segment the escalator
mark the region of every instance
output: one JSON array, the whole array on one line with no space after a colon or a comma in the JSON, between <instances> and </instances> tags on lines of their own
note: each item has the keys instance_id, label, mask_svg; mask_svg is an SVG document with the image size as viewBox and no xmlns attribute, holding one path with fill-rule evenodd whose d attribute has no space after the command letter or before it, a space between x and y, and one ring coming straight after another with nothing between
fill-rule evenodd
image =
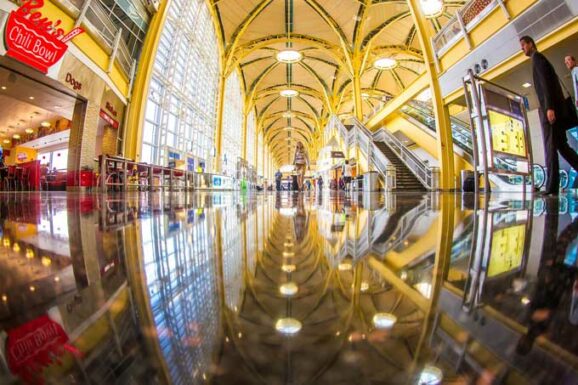
<instances>
[{"instance_id":1,"label":"escalator","mask_svg":"<svg viewBox=\"0 0 578 385\"><path fill-rule=\"evenodd\" d=\"M404 119L419 129L426 130L435 138L436 132L436 128L434 115L432 107L425 103L417 101L411 101L400 109L401 114ZM450 117L454 147L455 152L470 164L473 165L473 140L471 130L469 124L455 117ZM534 187L541 188L545 183L546 174L544 168L537 164L533 164L534 176ZM523 178L520 176L493 175L496 179L494 182L517 186L523 184ZM561 187L564 188L568 185L568 173L561 169ZM504 168L511 168L515 169L516 165L503 164Z\"/></svg>"}]
</instances>

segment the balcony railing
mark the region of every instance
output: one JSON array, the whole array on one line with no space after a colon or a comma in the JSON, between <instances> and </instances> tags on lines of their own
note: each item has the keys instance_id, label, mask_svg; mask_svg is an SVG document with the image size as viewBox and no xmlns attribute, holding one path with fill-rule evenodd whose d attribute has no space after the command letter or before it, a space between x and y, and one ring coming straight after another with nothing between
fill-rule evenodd
<instances>
[{"instance_id":1,"label":"balcony railing","mask_svg":"<svg viewBox=\"0 0 578 385\"><path fill-rule=\"evenodd\" d=\"M471 0L462 7L437 34L432 40L432 44L438 58L462 38L466 39L470 46L468 33L476 25L485 18L487 14L495 8L499 6L507 12L504 5L505 0Z\"/></svg>"}]
</instances>

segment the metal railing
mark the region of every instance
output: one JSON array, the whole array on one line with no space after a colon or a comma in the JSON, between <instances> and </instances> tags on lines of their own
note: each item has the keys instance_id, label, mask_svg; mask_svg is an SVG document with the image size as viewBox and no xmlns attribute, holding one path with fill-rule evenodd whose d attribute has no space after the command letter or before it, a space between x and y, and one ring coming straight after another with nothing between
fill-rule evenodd
<instances>
[{"instance_id":1,"label":"metal railing","mask_svg":"<svg viewBox=\"0 0 578 385\"><path fill-rule=\"evenodd\" d=\"M504 6L504 0L471 0L462 7L456 13L438 33L432 39L433 47L438 57L450 48L455 43L462 38L466 39L469 46L470 44L468 33L475 24L479 23L490 11L499 6L507 12Z\"/></svg>"},{"instance_id":2,"label":"metal railing","mask_svg":"<svg viewBox=\"0 0 578 385\"><path fill-rule=\"evenodd\" d=\"M415 101L411 101L400 109L401 113L416 120L435 134L437 132L434 113L431 107ZM455 144L469 155L473 155L473 146L471 130L468 124L454 117L450 117L450 121L452 130L452 136Z\"/></svg>"},{"instance_id":3,"label":"metal railing","mask_svg":"<svg viewBox=\"0 0 578 385\"><path fill-rule=\"evenodd\" d=\"M333 116L326 128L326 136L335 131L343 139L347 148L357 146L367 157L370 164L387 180L391 173L395 174L395 168L377 146L375 142L383 142L401 159L408 168L418 179L423 184L429 189L434 190L439 189L439 168L430 166L411 151L392 134L384 128L379 129L374 132L370 131L360 122L353 117L351 129L347 129L337 116ZM393 186L395 186L395 181L393 181Z\"/></svg>"},{"instance_id":4,"label":"metal railing","mask_svg":"<svg viewBox=\"0 0 578 385\"><path fill-rule=\"evenodd\" d=\"M411 151L396 137L391 133L385 129L381 128L373 134L374 141L383 142L393 151L424 186L431 190L435 190L439 188L439 168L430 166Z\"/></svg>"}]
</instances>

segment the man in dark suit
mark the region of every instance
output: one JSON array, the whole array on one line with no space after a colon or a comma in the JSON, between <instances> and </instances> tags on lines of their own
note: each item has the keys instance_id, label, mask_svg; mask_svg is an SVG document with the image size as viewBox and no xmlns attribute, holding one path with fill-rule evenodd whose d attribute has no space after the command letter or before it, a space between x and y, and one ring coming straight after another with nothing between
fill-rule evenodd
<instances>
[{"instance_id":1,"label":"man in dark suit","mask_svg":"<svg viewBox=\"0 0 578 385\"><path fill-rule=\"evenodd\" d=\"M537 51L534 40L528 36L523 36L520 40L522 50L526 56L531 57L532 61L533 82L540 105L540 119L543 131L547 174L546 195L557 195L559 191L559 166L558 151L567 160L571 167L578 171L578 154L569 146L565 130L561 128L559 119L562 118L562 109L564 98L559 79L553 67L543 54Z\"/></svg>"}]
</instances>

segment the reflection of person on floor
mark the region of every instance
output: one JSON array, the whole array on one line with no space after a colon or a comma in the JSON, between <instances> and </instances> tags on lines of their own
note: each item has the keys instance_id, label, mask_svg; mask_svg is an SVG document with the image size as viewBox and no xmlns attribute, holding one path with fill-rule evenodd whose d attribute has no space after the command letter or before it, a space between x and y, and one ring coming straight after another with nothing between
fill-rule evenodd
<instances>
[{"instance_id":1,"label":"reflection of person on floor","mask_svg":"<svg viewBox=\"0 0 578 385\"><path fill-rule=\"evenodd\" d=\"M294 225L295 237L298 242L302 242L305 237L308 230L308 216L304 204L304 198L301 193L292 197L297 200L295 202L297 210L294 219Z\"/></svg>"},{"instance_id":2,"label":"reflection of person on floor","mask_svg":"<svg viewBox=\"0 0 578 385\"><path fill-rule=\"evenodd\" d=\"M528 354L532 348L536 338L547 332L563 295L569 292L575 284L576 265L568 266L565 262L567 248L571 244L578 234L578 217L561 232L560 236L556 237L558 228L558 199L547 199L546 204L545 232L542 253L542 265L538 274L538 281L529 306L528 329L527 333L521 337L516 348L516 352L523 355ZM568 316L572 323L572 313Z\"/></svg>"}]
</instances>

